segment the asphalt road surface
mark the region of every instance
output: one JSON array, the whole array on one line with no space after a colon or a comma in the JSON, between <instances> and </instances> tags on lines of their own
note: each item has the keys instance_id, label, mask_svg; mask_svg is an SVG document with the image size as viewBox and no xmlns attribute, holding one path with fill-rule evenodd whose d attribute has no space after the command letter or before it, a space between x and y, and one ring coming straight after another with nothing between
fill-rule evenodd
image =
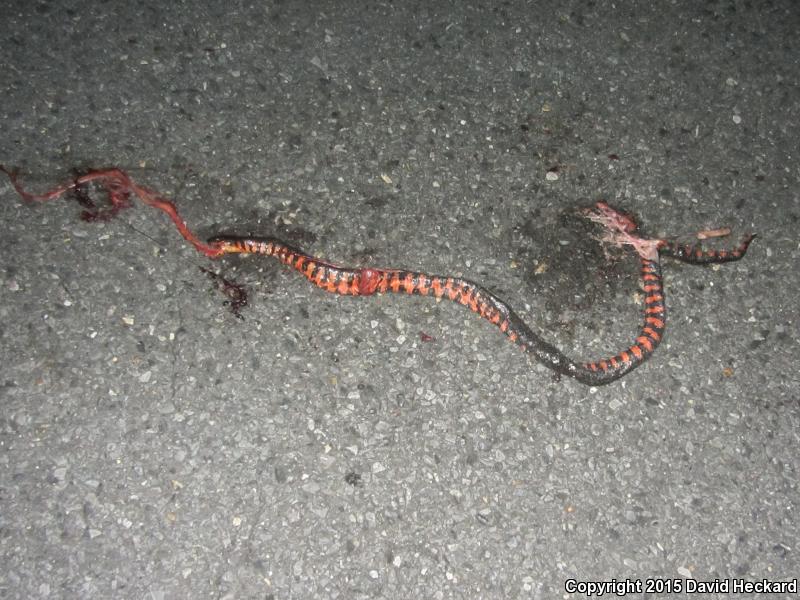
<instances>
[{"instance_id":1,"label":"asphalt road surface","mask_svg":"<svg viewBox=\"0 0 800 600\"><path fill-rule=\"evenodd\" d=\"M139 204L102 223L82 221L75 201L24 204L4 178L0 185L0 598L434 599L589 598L611 589L650 599L720 580L693 597L738 597L720 585L760 585L753 598L798 579L799 283L800 9L795 1L554 2L51 2L7 1L0 24L0 163L19 168L24 184L39 192L90 168L117 166L174 201L192 229L204 237L221 234L277 236L331 262L422 270L476 280L509 302L534 330L569 355L591 360L629 346L643 318L636 259L630 252L606 253L575 210L602 198L634 215L649 236L683 236L715 226L759 234L744 260L712 268L663 261L669 318L664 342L647 363L617 383L597 389L551 375L483 319L451 303L398 295L357 298L328 295L268 257L206 259L185 243L164 214ZM245 286L250 297L240 320L233 316L216 280L200 267Z\"/></svg>"}]
</instances>

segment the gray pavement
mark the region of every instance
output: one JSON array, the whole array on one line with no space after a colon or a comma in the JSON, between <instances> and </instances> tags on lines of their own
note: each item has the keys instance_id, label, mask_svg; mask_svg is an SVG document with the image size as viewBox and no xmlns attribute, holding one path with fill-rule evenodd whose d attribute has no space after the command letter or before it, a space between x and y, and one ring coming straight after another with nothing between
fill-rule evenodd
<instances>
[{"instance_id":1,"label":"gray pavement","mask_svg":"<svg viewBox=\"0 0 800 600\"><path fill-rule=\"evenodd\" d=\"M795 2L521 2L103 2L7 2L0 25L0 163L21 168L26 183L40 191L81 169L115 165L174 199L188 222L204 236L226 233L276 235L329 260L463 275L497 291L543 336L575 357L596 358L629 344L642 318L635 258L608 259L573 210L601 198L636 214L649 234L670 236L721 225L760 234L744 261L710 269L664 261L669 320L665 342L647 364L616 384L597 389L554 378L473 314L449 303L399 296L345 298L327 295L267 258L206 260L183 242L164 215L140 205L103 224L82 222L75 202L24 205L7 182L0 182L0 598L119 598L404 599L587 598L566 583L624 580L654 587L627 597L652 599L677 581L775 582L799 577L798 500L798 259L800 99L799 9ZM245 284L251 293L243 322L233 317L201 265ZM699 597L740 597L717 590Z\"/></svg>"}]
</instances>

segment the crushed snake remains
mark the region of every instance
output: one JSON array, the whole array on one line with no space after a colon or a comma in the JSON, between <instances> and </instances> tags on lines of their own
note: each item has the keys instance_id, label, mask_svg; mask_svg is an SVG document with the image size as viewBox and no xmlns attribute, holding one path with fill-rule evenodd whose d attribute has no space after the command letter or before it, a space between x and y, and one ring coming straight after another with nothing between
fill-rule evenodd
<instances>
[{"instance_id":1,"label":"crushed snake remains","mask_svg":"<svg viewBox=\"0 0 800 600\"><path fill-rule=\"evenodd\" d=\"M583 216L602 226L604 231L601 242L620 247L629 246L639 255L644 296L644 321L632 344L610 357L583 363L574 361L536 333L501 299L489 290L468 279L407 270L367 267L351 268L324 261L271 237L260 238L227 236L214 237L205 242L199 239L186 224L174 203L154 191L135 183L124 171L114 168L90 171L41 194L30 193L21 186L16 171L1 166L19 195L27 202L42 202L56 199L71 191L84 208L81 217L89 222L111 219L120 211L131 206L131 196L135 196L145 204L167 214L182 236L199 252L211 259L230 254L254 254L272 257L303 275L309 282L327 292L343 295L360 296L389 293L415 294L453 301L464 306L496 326L512 341L558 375L569 376L586 385L604 385L619 379L639 366L650 357L663 339L667 313L661 271L661 256L693 264L721 263L739 260L744 256L754 235L748 234L732 249L703 249L701 242L709 238L728 236L731 231L726 228L707 230L697 233L697 243L685 244L672 239L647 239L636 235L637 224L631 217L601 201L581 211ZM109 206L99 210L84 189L92 182L102 185L108 196ZM232 298L234 312L247 301Z\"/></svg>"}]
</instances>

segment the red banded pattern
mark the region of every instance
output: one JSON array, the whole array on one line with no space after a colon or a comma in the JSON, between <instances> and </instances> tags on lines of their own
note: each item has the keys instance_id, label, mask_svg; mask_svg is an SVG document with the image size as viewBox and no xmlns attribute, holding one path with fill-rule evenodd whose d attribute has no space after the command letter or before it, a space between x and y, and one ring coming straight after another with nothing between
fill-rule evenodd
<instances>
[{"instance_id":1,"label":"red banded pattern","mask_svg":"<svg viewBox=\"0 0 800 600\"><path fill-rule=\"evenodd\" d=\"M221 254L258 254L275 257L281 262L299 272L314 285L328 292L342 295L363 296L387 293L403 293L411 295L432 296L438 299L446 299L466 307L498 327L513 341L518 341L519 335L507 316L506 305L495 296L474 282L461 278L401 270L368 268L349 268L337 266L307 254L273 238L258 239L248 238L219 237L209 240L209 244L219 250Z\"/></svg>"},{"instance_id":2,"label":"red banded pattern","mask_svg":"<svg viewBox=\"0 0 800 600\"><path fill-rule=\"evenodd\" d=\"M641 277L645 294L644 323L633 344L612 357L584 364L586 369L599 373L617 373L621 375L631 370L647 359L655 350L662 340L666 324L666 308L660 266L659 262L642 258Z\"/></svg>"},{"instance_id":3,"label":"red banded pattern","mask_svg":"<svg viewBox=\"0 0 800 600\"><path fill-rule=\"evenodd\" d=\"M659 244L659 252L663 255L685 262L693 264L712 264L736 261L742 258L745 254L751 242L756 237L753 233L744 237L738 246L731 249L704 249L698 244L681 244L673 240L661 240Z\"/></svg>"}]
</instances>

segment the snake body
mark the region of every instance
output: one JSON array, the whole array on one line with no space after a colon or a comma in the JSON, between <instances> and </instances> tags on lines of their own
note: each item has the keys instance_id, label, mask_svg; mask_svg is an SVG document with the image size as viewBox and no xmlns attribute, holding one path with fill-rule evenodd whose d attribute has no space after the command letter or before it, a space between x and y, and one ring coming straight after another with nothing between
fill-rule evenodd
<instances>
[{"instance_id":1,"label":"snake body","mask_svg":"<svg viewBox=\"0 0 800 600\"><path fill-rule=\"evenodd\" d=\"M367 296L386 293L414 294L449 300L466 307L499 328L509 339L557 374L568 376L588 385L602 385L617 380L643 363L655 350L662 340L666 323L666 309L659 255L669 256L688 263L705 264L738 260L744 255L753 236L749 236L736 248L726 251L704 250L697 246L686 246L660 239L655 258L640 257L644 299L644 322L632 345L610 357L588 363L577 363L533 331L513 310L508 304L488 289L468 279L398 269L352 268L333 264L308 254L275 238L245 238L226 236L213 238L207 243L222 254L254 254L272 257L303 275L312 284L330 293L353 296Z\"/></svg>"}]
</instances>

